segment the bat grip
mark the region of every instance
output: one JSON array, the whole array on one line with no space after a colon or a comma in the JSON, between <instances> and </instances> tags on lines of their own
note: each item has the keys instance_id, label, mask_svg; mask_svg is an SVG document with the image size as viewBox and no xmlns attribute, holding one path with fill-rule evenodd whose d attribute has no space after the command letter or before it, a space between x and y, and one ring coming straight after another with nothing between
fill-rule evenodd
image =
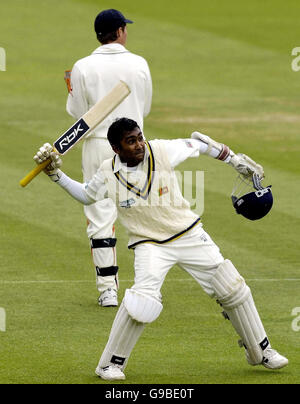
<instances>
[{"instance_id":1,"label":"bat grip","mask_svg":"<svg viewBox=\"0 0 300 404\"><path fill-rule=\"evenodd\" d=\"M24 187L30 183L38 174L42 171L51 163L51 159L49 158L42 163L38 165L29 173L20 181L20 185L23 187Z\"/></svg>"}]
</instances>

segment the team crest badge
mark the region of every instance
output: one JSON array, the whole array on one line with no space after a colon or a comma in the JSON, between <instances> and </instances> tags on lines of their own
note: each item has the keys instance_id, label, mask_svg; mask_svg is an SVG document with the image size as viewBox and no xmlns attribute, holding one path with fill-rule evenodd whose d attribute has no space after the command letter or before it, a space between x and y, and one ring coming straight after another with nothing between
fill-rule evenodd
<instances>
[{"instance_id":1,"label":"team crest badge","mask_svg":"<svg viewBox=\"0 0 300 404\"><path fill-rule=\"evenodd\" d=\"M167 186L159 188L159 196L161 196L169 192L169 190Z\"/></svg>"}]
</instances>

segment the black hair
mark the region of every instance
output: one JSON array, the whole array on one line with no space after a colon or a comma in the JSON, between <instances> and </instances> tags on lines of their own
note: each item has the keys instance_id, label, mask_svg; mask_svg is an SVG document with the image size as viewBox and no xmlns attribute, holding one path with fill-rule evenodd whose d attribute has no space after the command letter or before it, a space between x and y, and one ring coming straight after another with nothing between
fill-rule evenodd
<instances>
[{"instance_id":1,"label":"black hair","mask_svg":"<svg viewBox=\"0 0 300 404\"><path fill-rule=\"evenodd\" d=\"M137 122L131 119L122 117L124 118L117 118L111 125L108 130L107 137L110 144L112 146L120 147L120 143L124 135L129 132L132 132L134 129L139 128Z\"/></svg>"},{"instance_id":2,"label":"black hair","mask_svg":"<svg viewBox=\"0 0 300 404\"><path fill-rule=\"evenodd\" d=\"M100 33L97 33L97 38L98 40L102 45L107 44L113 42L115 42L118 38L117 32L119 28L122 28L124 32L124 28L126 25L126 23L122 23L116 30L104 34Z\"/></svg>"}]
</instances>

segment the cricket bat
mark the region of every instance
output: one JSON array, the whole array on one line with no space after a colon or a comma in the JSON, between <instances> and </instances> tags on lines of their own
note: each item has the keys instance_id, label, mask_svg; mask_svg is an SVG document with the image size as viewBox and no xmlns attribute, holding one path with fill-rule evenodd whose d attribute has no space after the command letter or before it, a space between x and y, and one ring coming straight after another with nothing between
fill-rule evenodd
<instances>
[{"instance_id":1,"label":"cricket bat","mask_svg":"<svg viewBox=\"0 0 300 404\"><path fill-rule=\"evenodd\" d=\"M53 145L55 149L60 155L64 155L77 143L105 119L130 93L130 90L126 82L120 81L105 97L98 102L87 112L73 125L55 141ZM20 181L20 185L24 187L30 183L33 179L51 163L51 159L49 159L38 165Z\"/></svg>"}]
</instances>

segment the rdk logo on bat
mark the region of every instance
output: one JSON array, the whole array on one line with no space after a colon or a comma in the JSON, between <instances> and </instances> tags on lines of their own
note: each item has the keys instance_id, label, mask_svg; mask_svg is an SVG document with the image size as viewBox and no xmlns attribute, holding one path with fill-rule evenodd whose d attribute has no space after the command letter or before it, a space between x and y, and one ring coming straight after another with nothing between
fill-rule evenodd
<instances>
[{"instance_id":1,"label":"rdk logo on bat","mask_svg":"<svg viewBox=\"0 0 300 404\"><path fill-rule=\"evenodd\" d=\"M89 127L83 119L82 119L77 122L55 142L54 146L59 153L63 155L64 154L74 145L76 144L78 140L82 138L86 132L90 129Z\"/></svg>"},{"instance_id":2,"label":"rdk logo on bat","mask_svg":"<svg viewBox=\"0 0 300 404\"><path fill-rule=\"evenodd\" d=\"M75 139L79 132L82 132L83 130L79 125L78 127L74 129L74 131L70 134L72 135L67 136L59 143L62 150L64 146L67 146Z\"/></svg>"}]
</instances>

